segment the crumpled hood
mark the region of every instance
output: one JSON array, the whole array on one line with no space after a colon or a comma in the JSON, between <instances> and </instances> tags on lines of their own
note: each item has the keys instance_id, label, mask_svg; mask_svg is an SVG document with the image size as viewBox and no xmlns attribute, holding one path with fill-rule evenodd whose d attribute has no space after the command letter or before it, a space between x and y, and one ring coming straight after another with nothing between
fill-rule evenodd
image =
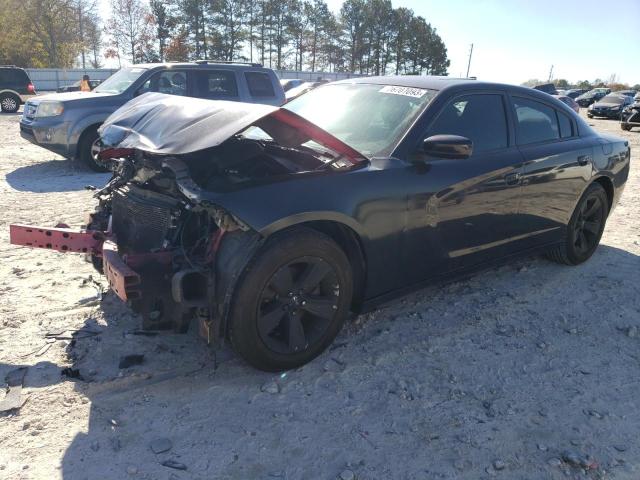
<instances>
[{"instance_id":1,"label":"crumpled hood","mask_svg":"<svg viewBox=\"0 0 640 480\"><path fill-rule=\"evenodd\" d=\"M258 126L281 146L294 148L312 140L336 152L352 164L367 161L366 157L339 139L300 116L284 108L266 105L214 100L207 100L156 93L147 93L123 105L109 117L98 130L105 148L135 149L154 154L169 155L179 155L191 153L217 146L252 125Z\"/></svg>"},{"instance_id":2,"label":"crumpled hood","mask_svg":"<svg viewBox=\"0 0 640 480\"><path fill-rule=\"evenodd\" d=\"M128 102L108 117L99 130L104 145L109 147L132 148L158 154L185 154L216 146L255 122L279 109L274 106L215 100L208 100L157 93L147 93Z\"/></svg>"}]
</instances>

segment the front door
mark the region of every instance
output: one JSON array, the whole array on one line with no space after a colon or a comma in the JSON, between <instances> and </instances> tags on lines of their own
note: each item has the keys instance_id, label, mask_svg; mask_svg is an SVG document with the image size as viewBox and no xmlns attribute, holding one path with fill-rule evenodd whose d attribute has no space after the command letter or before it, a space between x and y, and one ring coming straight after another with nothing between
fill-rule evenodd
<instances>
[{"instance_id":1,"label":"front door","mask_svg":"<svg viewBox=\"0 0 640 480\"><path fill-rule=\"evenodd\" d=\"M473 143L473 153L470 158L457 160L430 158L423 154L424 167L414 166L416 176L422 178L422 188L419 182L412 182L408 200L408 228L405 242L408 270L425 279L443 273L480 264L489 259L509 253L516 235L513 225L518 213L520 194L520 182L523 169L522 155L515 145L507 117L507 98L500 92L464 94L451 99L438 114L434 122L429 126L424 138L439 134L454 134L469 138Z\"/></svg>"}]
</instances>

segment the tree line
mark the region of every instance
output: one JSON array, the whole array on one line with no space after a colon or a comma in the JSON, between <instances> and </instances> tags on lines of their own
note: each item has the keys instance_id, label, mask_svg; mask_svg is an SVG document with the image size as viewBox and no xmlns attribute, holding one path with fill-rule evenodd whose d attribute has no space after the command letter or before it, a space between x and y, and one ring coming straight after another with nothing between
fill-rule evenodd
<instances>
[{"instance_id":1,"label":"tree line","mask_svg":"<svg viewBox=\"0 0 640 480\"><path fill-rule=\"evenodd\" d=\"M446 75L449 64L446 47L434 27L423 17L406 8L394 8L390 0L346 0L337 14L331 11L324 0L148 0L110 0L110 14L102 26L96 11L96 5L82 0L0 0L0 14L19 11L19 27L0 32L0 63L11 63L23 66L68 68L85 61L88 67L100 68L104 57L135 63L162 61L184 61L202 59L257 62L276 69L347 72L366 74L421 74Z\"/></svg>"},{"instance_id":2,"label":"tree line","mask_svg":"<svg viewBox=\"0 0 640 480\"><path fill-rule=\"evenodd\" d=\"M612 74L609 78L605 80L598 78L592 81L586 80L580 80L574 83L572 83L565 79L555 79L550 82L538 79L531 79L523 83L524 86L529 86L531 87L548 83L553 83L557 89L567 89L574 88L590 90L594 88L609 88L613 91L625 90L632 89L640 91L640 84L632 85L628 83L620 83L616 74Z\"/></svg>"},{"instance_id":3,"label":"tree line","mask_svg":"<svg viewBox=\"0 0 640 480\"><path fill-rule=\"evenodd\" d=\"M103 63L103 29L98 16L97 0L0 0L0 16L6 24L0 31L0 64L13 64L24 67L47 68L69 68L84 62L88 68L100 68Z\"/></svg>"}]
</instances>

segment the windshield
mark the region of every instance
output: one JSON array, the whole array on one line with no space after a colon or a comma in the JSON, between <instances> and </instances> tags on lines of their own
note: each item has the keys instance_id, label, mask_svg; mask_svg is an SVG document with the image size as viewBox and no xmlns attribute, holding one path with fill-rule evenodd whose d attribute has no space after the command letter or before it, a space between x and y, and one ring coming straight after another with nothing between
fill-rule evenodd
<instances>
[{"instance_id":1,"label":"windshield","mask_svg":"<svg viewBox=\"0 0 640 480\"><path fill-rule=\"evenodd\" d=\"M298 114L339 139L364 155L370 157L389 155L407 130L435 95L437 91L417 88L386 85L360 84L333 84L317 88L286 104L283 108Z\"/></svg>"},{"instance_id":2,"label":"windshield","mask_svg":"<svg viewBox=\"0 0 640 480\"><path fill-rule=\"evenodd\" d=\"M611 95L607 95L600 100L601 103L605 103L620 104L624 103L624 98L618 95L614 94L609 94Z\"/></svg>"},{"instance_id":3,"label":"windshield","mask_svg":"<svg viewBox=\"0 0 640 480\"><path fill-rule=\"evenodd\" d=\"M132 67L130 68L124 68L118 71L111 76L94 89L93 91L101 93L108 93L119 94L123 92L147 70L143 68Z\"/></svg>"}]
</instances>

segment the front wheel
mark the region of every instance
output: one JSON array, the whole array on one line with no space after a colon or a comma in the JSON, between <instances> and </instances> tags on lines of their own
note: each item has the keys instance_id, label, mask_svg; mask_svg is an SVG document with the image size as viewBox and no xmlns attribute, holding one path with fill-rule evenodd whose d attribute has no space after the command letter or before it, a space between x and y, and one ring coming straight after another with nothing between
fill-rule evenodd
<instances>
[{"instance_id":1,"label":"front wheel","mask_svg":"<svg viewBox=\"0 0 640 480\"><path fill-rule=\"evenodd\" d=\"M83 134L78 147L80 160L85 163L88 167L97 172L105 172L109 171L103 162L99 159L99 155L102 144L96 127L92 127L89 131Z\"/></svg>"},{"instance_id":2,"label":"front wheel","mask_svg":"<svg viewBox=\"0 0 640 480\"><path fill-rule=\"evenodd\" d=\"M229 334L232 345L245 360L256 368L267 371L281 371L298 367L308 362L325 350L338 334L350 309L353 289L352 271L345 253L327 236L307 228L298 228L275 236L269 240L247 267L233 300L229 321Z\"/></svg>"},{"instance_id":3,"label":"front wheel","mask_svg":"<svg viewBox=\"0 0 640 480\"><path fill-rule=\"evenodd\" d=\"M631 131L632 127L631 125L622 123L624 124L621 124L621 129L625 131Z\"/></svg>"},{"instance_id":4,"label":"front wheel","mask_svg":"<svg viewBox=\"0 0 640 480\"><path fill-rule=\"evenodd\" d=\"M571 265L577 265L586 261L592 256L598 246L605 227L606 220L609 212L608 197L603 187L598 183L593 183L587 189L578 203L567 227L565 242L548 253L548 257L555 262Z\"/></svg>"}]
</instances>

